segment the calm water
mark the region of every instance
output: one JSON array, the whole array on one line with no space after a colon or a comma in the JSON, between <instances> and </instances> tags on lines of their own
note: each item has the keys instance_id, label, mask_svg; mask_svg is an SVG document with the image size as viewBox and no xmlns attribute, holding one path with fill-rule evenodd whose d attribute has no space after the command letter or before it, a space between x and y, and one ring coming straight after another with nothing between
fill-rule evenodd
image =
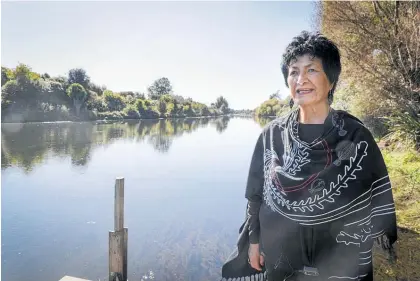
<instances>
[{"instance_id":1,"label":"calm water","mask_svg":"<svg viewBox=\"0 0 420 281\"><path fill-rule=\"evenodd\" d=\"M58 281L65 274L95 280L108 280L108 231L113 229L114 182L116 177L125 176L125 225L128 229L128 280L140 280L152 270L155 280L216 280L220 275L220 267L235 245L238 229L244 217L245 207L244 191L251 155L261 127L251 119L229 118L216 119L196 119L126 122L109 124L87 123L15 124L2 124L1 146L2 150L1 238L2 280L12 281L45 280Z\"/></svg>"}]
</instances>

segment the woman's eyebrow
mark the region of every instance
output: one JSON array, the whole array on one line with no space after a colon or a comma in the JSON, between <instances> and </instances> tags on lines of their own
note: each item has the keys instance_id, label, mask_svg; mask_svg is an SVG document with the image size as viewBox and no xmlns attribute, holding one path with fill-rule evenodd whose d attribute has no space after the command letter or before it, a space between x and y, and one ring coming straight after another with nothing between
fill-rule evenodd
<instances>
[{"instance_id":1,"label":"woman's eyebrow","mask_svg":"<svg viewBox=\"0 0 420 281\"><path fill-rule=\"evenodd\" d=\"M310 63L304 66L305 67L307 68L308 67L314 66L314 63Z\"/></svg>"},{"instance_id":2,"label":"woman's eyebrow","mask_svg":"<svg viewBox=\"0 0 420 281\"><path fill-rule=\"evenodd\" d=\"M306 68L316 65L313 63L310 63L302 66L305 68ZM298 67L296 66L290 66L290 69L298 69Z\"/></svg>"}]
</instances>

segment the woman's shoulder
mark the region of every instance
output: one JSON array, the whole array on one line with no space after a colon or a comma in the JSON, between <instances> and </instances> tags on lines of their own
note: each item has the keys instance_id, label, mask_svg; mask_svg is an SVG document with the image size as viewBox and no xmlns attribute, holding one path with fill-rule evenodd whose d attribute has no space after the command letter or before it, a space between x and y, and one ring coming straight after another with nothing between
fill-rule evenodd
<instances>
[{"instance_id":1,"label":"woman's shoulder","mask_svg":"<svg viewBox=\"0 0 420 281\"><path fill-rule=\"evenodd\" d=\"M337 114L339 114L343 120L346 127L347 127L351 130L356 132L360 134L368 136L368 138L372 138L372 134L368 127L358 118L350 113L346 111L342 110L336 110Z\"/></svg>"}]
</instances>

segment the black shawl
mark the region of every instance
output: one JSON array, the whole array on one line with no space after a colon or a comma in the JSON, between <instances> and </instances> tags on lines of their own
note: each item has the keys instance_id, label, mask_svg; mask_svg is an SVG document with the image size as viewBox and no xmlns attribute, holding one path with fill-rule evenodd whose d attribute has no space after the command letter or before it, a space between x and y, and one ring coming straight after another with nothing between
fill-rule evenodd
<instances>
[{"instance_id":1,"label":"black shawl","mask_svg":"<svg viewBox=\"0 0 420 281\"><path fill-rule=\"evenodd\" d=\"M250 268L248 261L248 251L249 243L259 243L266 260L266 266L262 271L277 272L280 280L309 268L315 269L320 280L372 280L372 248L374 239L385 237L391 246L397 240L395 211L390 180L381 152L370 132L361 121L344 111L331 110L323 125L324 132L311 143L307 143L299 138L298 109L269 123L263 130L257 142L251 163L246 191L248 202L246 222L241 227L238 247L222 268L222 279L245 280L259 272Z\"/></svg>"}]
</instances>

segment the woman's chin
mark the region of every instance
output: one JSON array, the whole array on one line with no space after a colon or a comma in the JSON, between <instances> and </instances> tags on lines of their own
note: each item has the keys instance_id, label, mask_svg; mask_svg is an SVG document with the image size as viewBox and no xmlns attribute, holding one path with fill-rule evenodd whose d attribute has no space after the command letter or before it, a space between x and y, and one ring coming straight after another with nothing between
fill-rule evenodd
<instances>
[{"instance_id":1,"label":"woman's chin","mask_svg":"<svg viewBox=\"0 0 420 281\"><path fill-rule=\"evenodd\" d=\"M299 106L309 106L315 104L315 101L312 99L308 99L302 98L304 99L300 99L294 102Z\"/></svg>"}]
</instances>

